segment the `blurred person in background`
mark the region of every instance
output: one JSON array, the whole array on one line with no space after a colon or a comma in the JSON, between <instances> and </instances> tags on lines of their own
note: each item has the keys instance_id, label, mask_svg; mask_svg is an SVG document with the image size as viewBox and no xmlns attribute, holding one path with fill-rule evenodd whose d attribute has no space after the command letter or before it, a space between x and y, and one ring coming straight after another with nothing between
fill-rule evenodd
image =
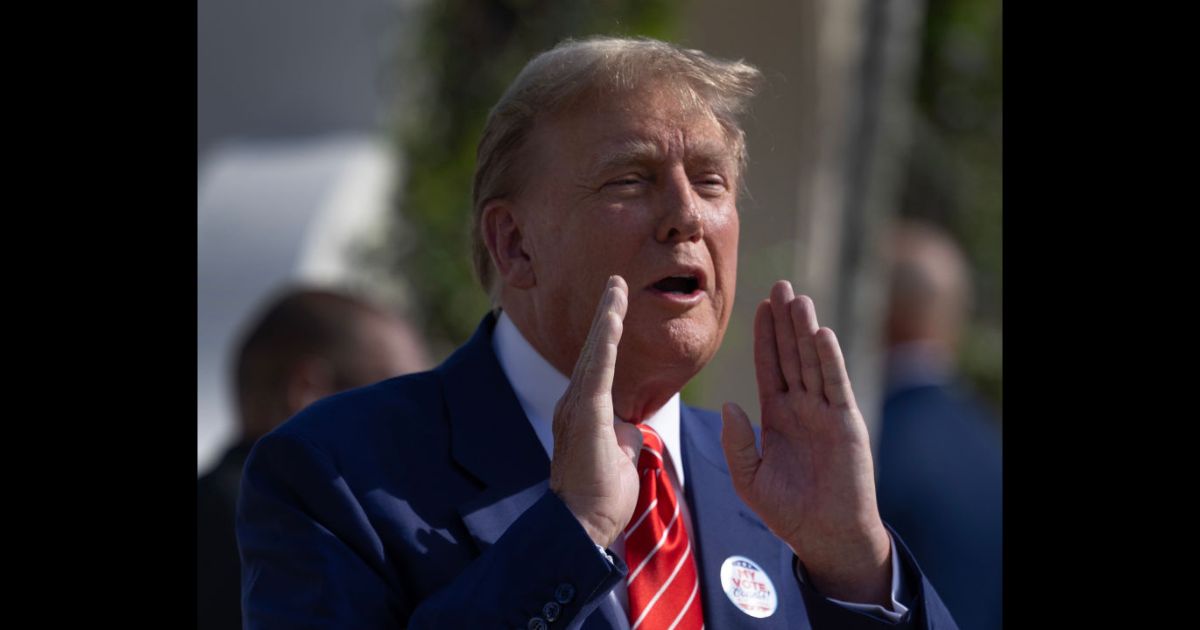
<instances>
[{"instance_id":1,"label":"blurred person in background","mask_svg":"<svg viewBox=\"0 0 1200 630\"><path fill-rule=\"evenodd\" d=\"M995 414L958 376L955 364L971 301L970 269L962 252L948 234L931 223L905 219L894 226L890 241L891 283L886 332L888 346L887 379L878 455L878 493L881 516L902 536L963 630L987 630L1001 628L1001 563L1002 495L1000 426Z\"/></svg>"},{"instance_id":2,"label":"blurred person in background","mask_svg":"<svg viewBox=\"0 0 1200 630\"><path fill-rule=\"evenodd\" d=\"M761 452L747 413L731 402L720 414L683 405L678 392L715 356L729 322L735 294L739 222L736 204L745 162L744 134L738 122L762 74L751 65L648 39L592 38L565 42L529 61L489 115L478 149L472 232L477 276L497 307L483 317L474 336L435 370L388 381L316 403L258 442L247 461L237 519L247 628L476 628L685 630L751 628L955 628L935 590L878 515L870 441L833 331L818 325L813 303L781 279L759 300L752 333L762 415Z\"/></svg>"},{"instance_id":3,"label":"blurred person in background","mask_svg":"<svg viewBox=\"0 0 1200 630\"><path fill-rule=\"evenodd\" d=\"M240 440L225 452L216 468L198 479L197 544L197 627L203 630L231 630L241 628L240 563L234 529L236 502L245 460L255 442L291 416L318 399L395 376L425 369L429 364L423 342L406 322L373 303L333 291L295 288L278 295L245 332L239 344L234 372Z\"/></svg>"}]
</instances>

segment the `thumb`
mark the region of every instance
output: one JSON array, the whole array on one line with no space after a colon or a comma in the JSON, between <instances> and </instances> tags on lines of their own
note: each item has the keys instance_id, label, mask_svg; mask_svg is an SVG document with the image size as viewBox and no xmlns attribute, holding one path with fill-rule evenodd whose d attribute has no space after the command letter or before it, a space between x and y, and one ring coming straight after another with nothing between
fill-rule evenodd
<instances>
[{"instance_id":1,"label":"thumb","mask_svg":"<svg viewBox=\"0 0 1200 630\"><path fill-rule=\"evenodd\" d=\"M723 425L721 439L723 449L731 474L735 488L740 494L751 485L761 461L756 447L755 436L747 415L736 403L729 402L723 405L722 412Z\"/></svg>"},{"instance_id":2,"label":"thumb","mask_svg":"<svg viewBox=\"0 0 1200 630\"><path fill-rule=\"evenodd\" d=\"M592 326L572 376L572 384L578 384L582 393L590 399L611 396L618 346L623 330L623 322L628 306L628 286L621 276L615 275L610 277L599 302Z\"/></svg>"},{"instance_id":3,"label":"thumb","mask_svg":"<svg viewBox=\"0 0 1200 630\"><path fill-rule=\"evenodd\" d=\"M643 443L643 433L633 424L617 419L614 424L617 442L622 451L630 458L635 466L637 465L639 453Z\"/></svg>"}]
</instances>

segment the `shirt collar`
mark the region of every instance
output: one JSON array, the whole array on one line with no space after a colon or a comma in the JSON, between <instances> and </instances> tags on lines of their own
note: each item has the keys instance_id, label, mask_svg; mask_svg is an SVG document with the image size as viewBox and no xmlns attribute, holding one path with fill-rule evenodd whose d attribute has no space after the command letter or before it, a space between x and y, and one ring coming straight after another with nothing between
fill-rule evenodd
<instances>
[{"instance_id":1,"label":"shirt collar","mask_svg":"<svg viewBox=\"0 0 1200 630\"><path fill-rule=\"evenodd\" d=\"M524 337L506 313L502 311L492 336L492 346L503 372L516 394L518 400L548 457L553 457L553 442L552 422L555 406L566 390L570 379L558 371L542 357ZM680 395L676 392L661 408L643 422L659 433L681 488L685 482L680 446Z\"/></svg>"}]
</instances>

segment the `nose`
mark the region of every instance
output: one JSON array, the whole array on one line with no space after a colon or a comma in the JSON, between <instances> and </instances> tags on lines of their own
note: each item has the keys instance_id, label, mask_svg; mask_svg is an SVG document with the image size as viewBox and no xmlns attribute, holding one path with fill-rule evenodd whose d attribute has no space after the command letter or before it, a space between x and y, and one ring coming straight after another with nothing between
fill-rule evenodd
<instances>
[{"instance_id":1,"label":"nose","mask_svg":"<svg viewBox=\"0 0 1200 630\"><path fill-rule=\"evenodd\" d=\"M660 192L660 205L662 212L656 231L656 239L663 243L698 241L703 238L703 222L696 192L683 168L672 169L670 176L665 179L663 188Z\"/></svg>"}]
</instances>

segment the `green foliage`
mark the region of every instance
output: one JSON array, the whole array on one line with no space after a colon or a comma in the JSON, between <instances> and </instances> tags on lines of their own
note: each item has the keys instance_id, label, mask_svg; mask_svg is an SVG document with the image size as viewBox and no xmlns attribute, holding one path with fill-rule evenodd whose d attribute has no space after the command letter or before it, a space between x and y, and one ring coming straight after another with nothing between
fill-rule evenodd
<instances>
[{"instance_id":1,"label":"green foliage","mask_svg":"<svg viewBox=\"0 0 1200 630\"><path fill-rule=\"evenodd\" d=\"M488 111L526 62L537 53L550 48L563 39L600 34L670 38L675 35L676 0L613 0L602 2L575 0L453 0L429 3L422 17L416 59L407 63L404 89L407 97L392 134L405 163L405 186L396 193L395 206L399 219L392 243L392 267L409 282L423 329L435 344L454 346L466 340L490 305L472 270L469 237L471 187L477 146Z\"/></svg>"},{"instance_id":2,"label":"green foliage","mask_svg":"<svg viewBox=\"0 0 1200 630\"><path fill-rule=\"evenodd\" d=\"M1001 4L995 0L930 0L928 4L917 89L916 124L907 184L902 203L902 215L927 218L944 226L962 244L973 269L975 308L974 319L967 328L960 355L960 366L980 391L1000 409L1001 391L1001 291L1002 143Z\"/></svg>"}]
</instances>

